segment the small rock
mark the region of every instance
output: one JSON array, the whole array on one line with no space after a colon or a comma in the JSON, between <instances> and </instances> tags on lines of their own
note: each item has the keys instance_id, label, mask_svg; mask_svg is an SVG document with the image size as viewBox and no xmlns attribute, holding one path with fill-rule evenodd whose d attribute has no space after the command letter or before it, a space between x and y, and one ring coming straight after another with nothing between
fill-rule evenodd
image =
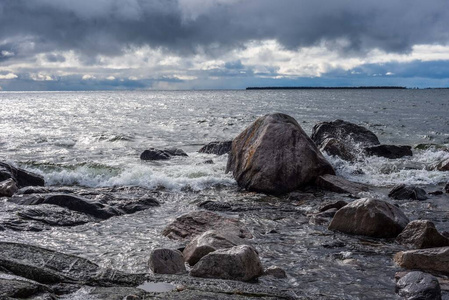
<instances>
[{"instance_id":1,"label":"small rock","mask_svg":"<svg viewBox=\"0 0 449 300\"><path fill-rule=\"evenodd\" d=\"M407 156L412 156L413 154L410 146L406 146L386 145L376 145L378 146L373 146L364 148L365 153L370 156L376 156L383 157L391 159L396 159L401 158Z\"/></svg>"},{"instance_id":2,"label":"small rock","mask_svg":"<svg viewBox=\"0 0 449 300\"><path fill-rule=\"evenodd\" d=\"M449 274L449 247L441 247L439 248L433 248L413 250L403 251L396 253L394 257L394 261L401 267L408 269L413 269L426 270L431 272L434 271Z\"/></svg>"},{"instance_id":3,"label":"small rock","mask_svg":"<svg viewBox=\"0 0 449 300\"><path fill-rule=\"evenodd\" d=\"M263 275L264 271L257 253L253 247L246 245L241 245L224 250L218 250L210 253L203 257L191 270L190 275L195 277L228 279L232 280L249 281Z\"/></svg>"},{"instance_id":4,"label":"small rock","mask_svg":"<svg viewBox=\"0 0 449 300\"><path fill-rule=\"evenodd\" d=\"M179 250L163 249L156 249L151 252L149 262L149 266L153 273L158 274L181 274L186 272L183 255Z\"/></svg>"},{"instance_id":5,"label":"small rock","mask_svg":"<svg viewBox=\"0 0 449 300\"><path fill-rule=\"evenodd\" d=\"M449 158L439 163L436 168L438 169L436 170L443 171L449 171Z\"/></svg>"},{"instance_id":6,"label":"small rock","mask_svg":"<svg viewBox=\"0 0 449 300\"><path fill-rule=\"evenodd\" d=\"M215 211L228 211L232 210L232 206L228 203L215 201L208 200L199 204L198 207L208 210Z\"/></svg>"},{"instance_id":7,"label":"small rock","mask_svg":"<svg viewBox=\"0 0 449 300\"><path fill-rule=\"evenodd\" d=\"M214 141L202 147L198 152L201 153L212 154L221 155L229 153L231 149L232 145L232 141Z\"/></svg>"},{"instance_id":8,"label":"small rock","mask_svg":"<svg viewBox=\"0 0 449 300\"><path fill-rule=\"evenodd\" d=\"M319 208L319 212L323 212L333 208L340 209L348 204L346 201L340 200L338 201L333 203L327 204Z\"/></svg>"},{"instance_id":9,"label":"small rock","mask_svg":"<svg viewBox=\"0 0 449 300\"><path fill-rule=\"evenodd\" d=\"M360 235L382 238L389 238L396 237L404 228L409 222L409 220L401 210L395 206L384 201L364 198L364 199L355 200L337 211L329 226L329 229L349 234Z\"/></svg>"},{"instance_id":10,"label":"small rock","mask_svg":"<svg viewBox=\"0 0 449 300\"><path fill-rule=\"evenodd\" d=\"M401 185L397 185L389 192L388 196L391 198L398 200L407 200L411 199L416 200L425 200L429 198L426 195L426 191L421 188L414 186L408 186L404 184L399 184Z\"/></svg>"},{"instance_id":11,"label":"small rock","mask_svg":"<svg viewBox=\"0 0 449 300\"><path fill-rule=\"evenodd\" d=\"M192 266L196 264L201 258L211 252L215 251L219 249L225 249L233 247L238 245L247 244L245 240L239 237L225 232L221 233L217 231L213 230L209 230L198 236L193 239L185 248L183 252L183 255L187 263Z\"/></svg>"},{"instance_id":12,"label":"small rock","mask_svg":"<svg viewBox=\"0 0 449 300\"><path fill-rule=\"evenodd\" d=\"M417 271L413 271L400 278L396 284L396 292L401 298L409 300L428 299L441 300L441 291L439 283L437 278L429 274Z\"/></svg>"},{"instance_id":13,"label":"small rock","mask_svg":"<svg viewBox=\"0 0 449 300\"><path fill-rule=\"evenodd\" d=\"M334 217L334 216L338 210L335 208L331 208L327 210L326 211L315 214L312 215L309 221L310 224L321 225L329 222L330 219Z\"/></svg>"},{"instance_id":14,"label":"small rock","mask_svg":"<svg viewBox=\"0 0 449 300\"><path fill-rule=\"evenodd\" d=\"M140 159L143 160L166 160L170 159L170 155L162 150L160 150L153 148L149 148L151 149L146 150L140 155Z\"/></svg>"},{"instance_id":15,"label":"small rock","mask_svg":"<svg viewBox=\"0 0 449 300\"><path fill-rule=\"evenodd\" d=\"M264 271L264 275L267 276L272 276L276 278L287 278L287 274L286 274L285 270L277 266L270 266Z\"/></svg>"},{"instance_id":16,"label":"small rock","mask_svg":"<svg viewBox=\"0 0 449 300\"><path fill-rule=\"evenodd\" d=\"M18 190L18 188L14 179L10 178L1 182L0 183L0 197L3 196L10 197L14 195Z\"/></svg>"},{"instance_id":17,"label":"small rock","mask_svg":"<svg viewBox=\"0 0 449 300\"><path fill-rule=\"evenodd\" d=\"M181 149L175 148L167 148L162 151L164 152L171 156L182 156L186 157L188 156L186 152Z\"/></svg>"},{"instance_id":18,"label":"small rock","mask_svg":"<svg viewBox=\"0 0 449 300\"><path fill-rule=\"evenodd\" d=\"M328 155L340 157L342 159L346 161L353 161L357 158L356 157L352 152L353 152L346 144L339 140L335 138L326 138L321 144L319 148L321 152L326 152Z\"/></svg>"},{"instance_id":19,"label":"small rock","mask_svg":"<svg viewBox=\"0 0 449 300\"><path fill-rule=\"evenodd\" d=\"M356 195L360 193L366 192L370 190L369 186L359 183L352 182L347 180L342 177L334 175L327 174L317 177L316 184L323 189L338 193L349 193L353 195Z\"/></svg>"},{"instance_id":20,"label":"small rock","mask_svg":"<svg viewBox=\"0 0 449 300\"><path fill-rule=\"evenodd\" d=\"M202 163L207 164L214 164L214 161L212 160L206 160Z\"/></svg>"},{"instance_id":21,"label":"small rock","mask_svg":"<svg viewBox=\"0 0 449 300\"><path fill-rule=\"evenodd\" d=\"M449 246L449 239L440 234L435 227L433 223L427 220L416 220L411 222L410 222L398 236L396 239L397 242L401 244L412 245L418 249L440 247Z\"/></svg>"}]
</instances>

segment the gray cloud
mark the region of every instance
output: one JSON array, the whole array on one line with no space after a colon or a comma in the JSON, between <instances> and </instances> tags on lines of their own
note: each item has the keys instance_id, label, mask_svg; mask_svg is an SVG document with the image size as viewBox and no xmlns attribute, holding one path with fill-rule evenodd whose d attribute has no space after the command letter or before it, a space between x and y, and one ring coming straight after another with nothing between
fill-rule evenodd
<instances>
[{"instance_id":1,"label":"gray cloud","mask_svg":"<svg viewBox=\"0 0 449 300\"><path fill-rule=\"evenodd\" d=\"M184 0L76 0L42 0L38 1L20 0L1 0L0 5L0 49L7 49L15 56L0 56L0 62L10 59L20 59L36 53L44 53L56 50L74 50L86 57L83 62L87 64L95 62L95 55L118 55L130 47L146 45L163 48L181 55L188 55L202 51L210 55L218 55L228 50L243 46L245 42L256 40L275 39L288 49L322 44L343 54L360 55L375 47L390 52L408 52L414 44L447 44L449 40L449 11L446 0L389 0L371 1L349 0L278 0L211 1L205 9L203 1L192 1L187 10Z\"/></svg>"}]
</instances>

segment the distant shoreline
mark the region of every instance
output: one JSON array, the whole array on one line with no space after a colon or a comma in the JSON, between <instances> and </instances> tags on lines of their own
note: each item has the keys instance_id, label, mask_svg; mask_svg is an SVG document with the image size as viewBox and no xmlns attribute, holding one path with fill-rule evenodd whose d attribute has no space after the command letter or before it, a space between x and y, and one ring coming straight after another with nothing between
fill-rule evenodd
<instances>
[{"instance_id":1,"label":"distant shoreline","mask_svg":"<svg viewBox=\"0 0 449 300\"><path fill-rule=\"evenodd\" d=\"M332 90L337 89L390 89L408 89L407 87L399 86L369 86L347 87L323 87L301 86L275 86L273 87L247 87L246 90L312 90L319 89L317 90L326 89Z\"/></svg>"}]
</instances>

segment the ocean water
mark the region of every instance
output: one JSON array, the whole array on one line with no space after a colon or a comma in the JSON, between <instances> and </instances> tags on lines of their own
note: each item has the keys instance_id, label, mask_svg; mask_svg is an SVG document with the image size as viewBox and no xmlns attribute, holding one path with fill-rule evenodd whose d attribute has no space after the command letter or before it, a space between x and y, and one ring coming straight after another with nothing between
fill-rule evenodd
<instances>
[{"instance_id":1,"label":"ocean water","mask_svg":"<svg viewBox=\"0 0 449 300\"><path fill-rule=\"evenodd\" d=\"M449 156L445 148L449 147L449 90L263 90L259 91L138 91L116 92L0 92L0 159L43 175L48 186L71 186L89 189L136 186L157 192L162 203L160 207L99 222L69 228L59 227L39 232L0 231L0 240L25 242L86 257L102 265L132 272L146 271L149 252L156 247L178 247L178 243L161 236L162 228L180 214L198 209L197 205L205 200L264 203L270 208L259 212L227 212L227 216L240 218L253 232L264 266L277 265L287 270L288 280L261 279L261 284L275 286L312 299L394 299L394 272L399 270L392 262L391 256L402 248L393 243L381 241L369 241L327 231L326 227L307 223L307 215L318 207L321 201L349 200L343 196L330 194L318 199L293 202L281 215L271 208L284 208L285 199L240 191L231 175L224 173L228 155L219 156L197 153L203 145L213 141L231 140L261 115L277 112L286 113L294 117L309 135L317 122L341 119L364 126L374 132L383 144L411 145L433 144L426 149L413 149L414 156L395 160L373 157L350 163L327 156L339 174L351 180L370 184L379 187L372 196L387 200L385 192L397 183L417 184L429 191L440 189L449 181L449 172L434 171L433 166ZM445 195L422 202L398 203L411 219L430 218L440 230L449 230L449 206ZM178 147L188 153L189 157L176 157L168 161L149 162L139 160L140 153L151 147L158 148ZM15 212L16 206L0 198L0 221ZM344 243L343 247L323 247L334 242ZM212 158L214 164L204 164Z\"/></svg>"}]
</instances>

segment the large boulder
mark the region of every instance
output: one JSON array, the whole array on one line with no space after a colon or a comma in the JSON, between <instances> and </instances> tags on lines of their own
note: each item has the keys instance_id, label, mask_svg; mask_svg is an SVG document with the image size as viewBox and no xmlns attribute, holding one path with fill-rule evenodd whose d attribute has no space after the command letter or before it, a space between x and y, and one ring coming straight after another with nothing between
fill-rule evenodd
<instances>
[{"instance_id":1,"label":"large boulder","mask_svg":"<svg viewBox=\"0 0 449 300\"><path fill-rule=\"evenodd\" d=\"M364 150L368 156L376 156L383 157L391 159L396 159L401 158L407 156L412 156L413 154L411 150L411 146L406 146L386 145L376 145L378 146L365 147Z\"/></svg>"},{"instance_id":2,"label":"large boulder","mask_svg":"<svg viewBox=\"0 0 449 300\"><path fill-rule=\"evenodd\" d=\"M362 199L356 200L338 210L331 222L328 229L345 233L357 235L361 235L380 238L392 238L398 236L409 222L408 218L405 215L400 209L393 205L381 200L364 198Z\"/></svg>"},{"instance_id":3,"label":"large boulder","mask_svg":"<svg viewBox=\"0 0 449 300\"><path fill-rule=\"evenodd\" d=\"M14 179L17 183L19 188L30 186L44 186L45 182L42 176L25 170L20 168L17 168L9 164L0 161L0 181L2 181L10 178Z\"/></svg>"},{"instance_id":4,"label":"large boulder","mask_svg":"<svg viewBox=\"0 0 449 300\"><path fill-rule=\"evenodd\" d=\"M200 259L209 253L221 249L225 249L240 245L248 243L243 239L235 235L225 232L213 230L209 230L200 235L196 237L187 245L183 251L184 260L192 266L196 264Z\"/></svg>"},{"instance_id":5,"label":"large boulder","mask_svg":"<svg viewBox=\"0 0 449 300\"><path fill-rule=\"evenodd\" d=\"M287 193L314 182L318 176L326 174L335 174L333 168L322 155L315 145L302 129L296 120L287 115L278 113L264 116L258 119L233 140L232 149L229 155L226 172L231 171L239 186L243 187L248 190L276 194Z\"/></svg>"},{"instance_id":6,"label":"large boulder","mask_svg":"<svg viewBox=\"0 0 449 300\"><path fill-rule=\"evenodd\" d=\"M389 192L388 196L391 198L398 200L424 200L428 199L426 191L421 188L414 186L409 186L404 184L401 184L394 186L392 190Z\"/></svg>"},{"instance_id":7,"label":"large boulder","mask_svg":"<svg viewBox=\"0 0 449 300\"><path fill-rule=\"evenodd\" d=\"M190 275L195 277L227 279L234 280L249 281L263 275L264 271L257 253L253 247L246 245L241 245L226 249L218 250L210 253L203 257L191 270Z\"/></svg>"},{"instance_id":8,"label":"large boulder","mask_svg":"<svg viewBox=\"0 0 449 300\"><path fill-rule=\"evenodd\" d=\"M0 182L0 197L4 196L9 197L10 197L15 194L18 190L18 188L14 179L10 178L6 180Z\"/></svg>"},{"instance_id":9,"label":"large boulder","mask_svg":"<svg viewBox=\"0 0 449 300\"><path fill-rule=\"evenodd\" d=\"M394 257L394 261L401 267L408 269L413 269L424 270L444 273L445 274L449 274L449 247L440 247L438 248L433 248L413 250L403 251L396 253Z\"/></svg>"},{"instance_id":10,"label":"large boulder","mask_svg":"<svg viewBox=\"0 0 449 300\"><path fill-rule=\"evenodd\" d=\"M396 239L397 242L401 244L410 245L418 249L428 248L441 247L449 246L449 239L440 234L435 227L433 223L427 220L416 220L411 222L410 222Z\"/></svg>"},{"instance_id":11,"label":"large boulder","mask_svg":"<svg viewBox=\"0 0 449 300\"><path fill-rule=\"evenodd\" d=\"M186 272L183 255L179 250L165 249L154 249L150 254L149 262L149 266L153 273L158 274L181 274Z\"/></svg>"},{"instance_id":12,"label":"large boulder","mask_svg":"<svg viewBox=\"0 0 449 300\"><path fill-rule=\"evenodd\" d=\"M231 149L232 143L232 141L214 141L202 147L198 152L201 153L212 154L221 155L229 153Z\"/></svg>"},{"instance_id":13,"label":"large boulder","mask_svg":"<svg viewBox=\"0 0 449 300\"><path fill-rule=\"evenodd\" d=\"M434 276L421 272L417 271L413 271L408 273L397 281L396 286L396 292L401 298L409 300L429 299L436 300L441 300L441 290L438 279Z\"/></svg>"},{"instance_id":14,"label":"large boulder","mask_svg":"<svg viewBox=\"0 0 449 300\"><path fill-rule=\"evenodd\" d=\"M334 138L345 143L354 144L358 144L364 147L379 145L380 143L377 137L374 133L367 129L361 126L348 122L341 120L337 120L329 122L323 122L316 124L313 128L311 137L315 144L320 146L326 139L330 138Z\"/></svg>"},{"instance_id":15,"label":"large boulder","mask_svg":"<svg viewBox=\"0 0 449 300\"><path fill-rule=\"evenodd\" d=\"M181 216L177 218L163 230L162 234L173 239L182 239L191 238L212 229L220 230L222 232L227 232L243 238L252 238L252 234L248 230L239 220L231 218L224 217L209 211L195 211Z\"/></svg>"}]
</instances>

